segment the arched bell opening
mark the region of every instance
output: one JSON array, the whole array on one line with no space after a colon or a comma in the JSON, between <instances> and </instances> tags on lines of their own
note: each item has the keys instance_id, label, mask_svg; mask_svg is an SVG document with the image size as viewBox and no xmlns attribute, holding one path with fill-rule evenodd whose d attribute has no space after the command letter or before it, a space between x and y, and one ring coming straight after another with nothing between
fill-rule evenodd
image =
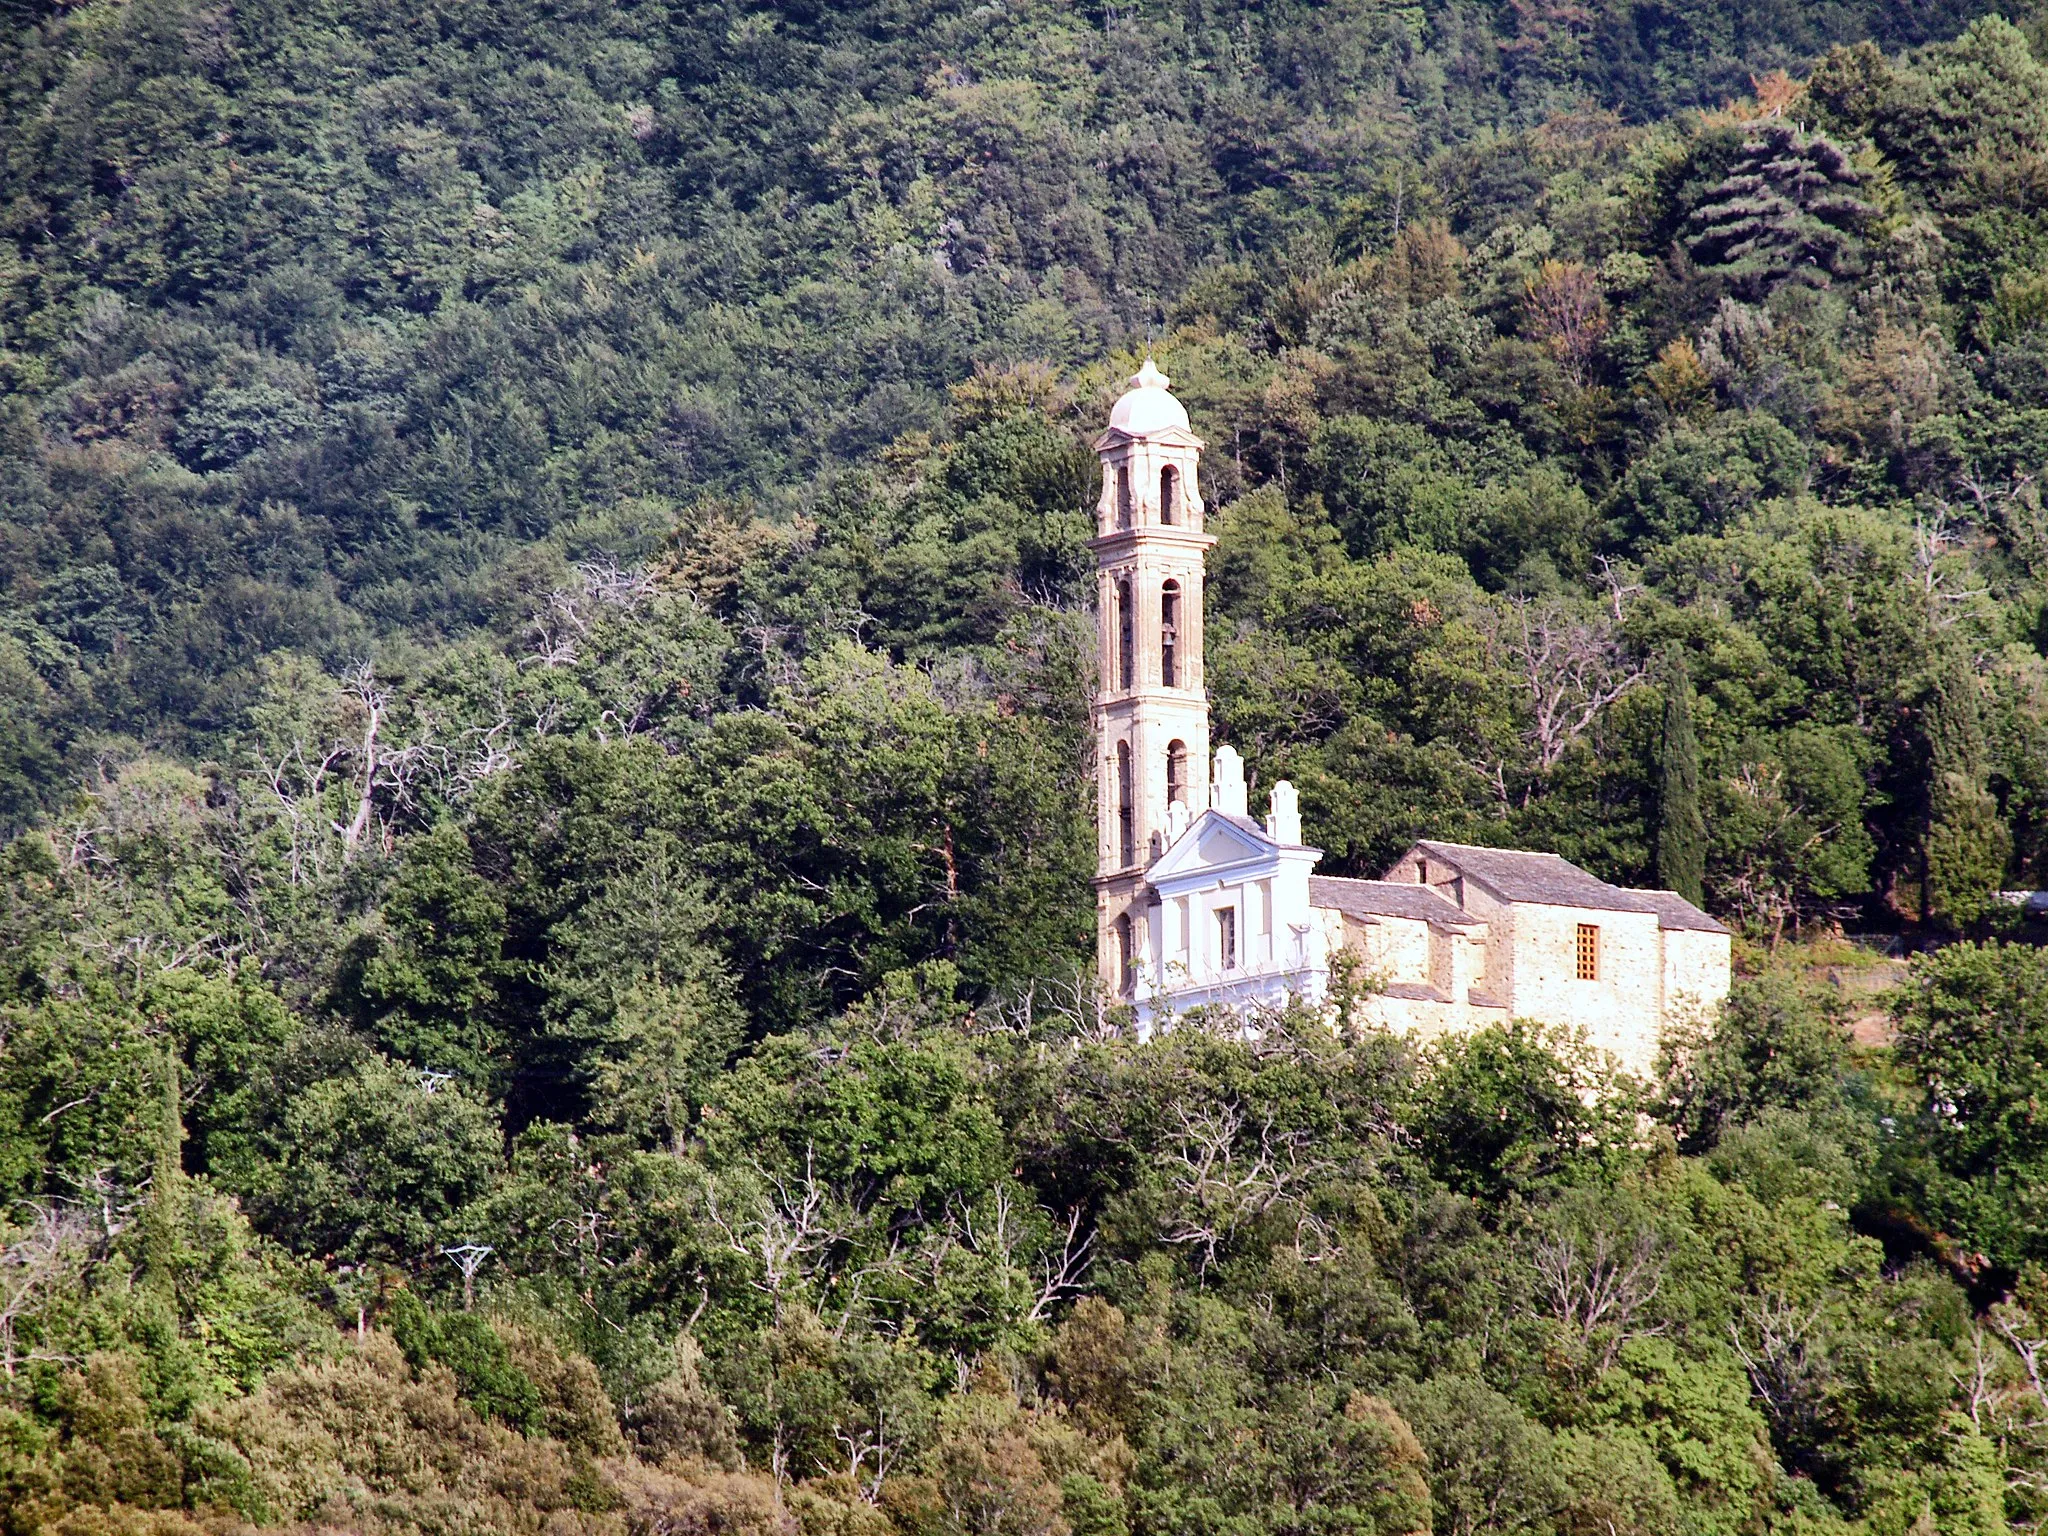
<instances>
[{"instance_id":1,"label":"arched bell opening","mask_svg":"<svg viewBox=\"0 0 2048 1536\"><path fill-rule=\"evenodd\" d=\"M1127 578L1119 578L1115 586L1118 630L1118 650L1114 686L1120 690L1127 691L1137 686L1136 669L1136 618L1131 583Z\"/></svg>"},{"instance_id":2,"label":"arched bell opening","mask_svg":"<svg viewBox=\"0 0 2048 1536\"><path fill-rule=\"evenodd\" d=\"M1162 586L1161 613L1161 684L1167 687L1180 687L1179 633L1181 617L1181 590L1178 581L1169 580Z\"/></svg>"},{"instance_id":3,"label":"arched bell opening","mask_svg":"<svg viewBox=\"0 0 2048 1536\"><path fill-rule=\"evenodd\" d=\"M1131 752L1128 742L1118 742L1116 750L1116 786L1118 809L1120 866L1126 868L1136 863L1135 822L1131 762Z\"/></svg>"}]
</instances>

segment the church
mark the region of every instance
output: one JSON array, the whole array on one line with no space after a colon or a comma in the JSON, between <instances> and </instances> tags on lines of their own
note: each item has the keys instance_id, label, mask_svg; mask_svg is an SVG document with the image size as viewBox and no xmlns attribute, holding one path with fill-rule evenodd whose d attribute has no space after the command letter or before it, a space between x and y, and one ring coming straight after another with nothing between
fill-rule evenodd
<instances>
[{"instance_id":1,"label":"church","mask_svg":"<svg viewBox=\"0 0 2048 1536\"><path fill-rule=\"evenodd\" d=\"M1097 945L1102 984L1135 1009L1141 1037L1175 1015L1213 1004L1240 1009L1325 999L1335 958L1348 950L1371 988L1361 1020L1422 1038L1524 1018L1575 1029L1637 1073L1652 1068L1666 1022L1713 1013L1730 989L1730 931L1674 892L1616 887L1554 854L1419 841L1376 881L1316 875L1320 851L1305 841L1297 794L1285 780L1270 785L1263 817L1252 816L1245 763L1229 745L1212 750L1203 663L1204 555L1216 540L1206 532L1198 471L1203 442L1150 358L1115 405L1095 448L1104 469L1095 536L1100 683L1093 709L1098 790Z\"/></svg>"}]
</instances>

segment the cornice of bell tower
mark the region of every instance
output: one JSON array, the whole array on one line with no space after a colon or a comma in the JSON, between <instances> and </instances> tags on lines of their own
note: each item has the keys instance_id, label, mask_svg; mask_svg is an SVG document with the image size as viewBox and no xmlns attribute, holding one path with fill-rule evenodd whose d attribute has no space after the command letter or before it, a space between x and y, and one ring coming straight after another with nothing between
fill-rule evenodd
<instances>
[{"instance_id":1,"label":"cornice of bell tower","mask_svg":"<svg viewBox=\"0 0 2048 1536\"><path fill-rule=\"evenodd\" d=\"M1200 556L1217 542L1215 536L1191 528L1155 527L1116 529L1087 541L1087 547L1097 554L1099 564L1142 549L1183 550Z\"/></svg>"}]
</instances>

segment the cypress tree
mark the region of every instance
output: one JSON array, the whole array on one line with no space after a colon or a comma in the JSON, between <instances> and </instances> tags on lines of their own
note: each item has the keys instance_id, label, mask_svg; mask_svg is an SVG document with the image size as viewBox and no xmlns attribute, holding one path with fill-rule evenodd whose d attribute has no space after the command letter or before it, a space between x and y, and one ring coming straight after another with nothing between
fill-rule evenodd
<instances>
[{"instance_id":1,"label":"cypress tree","mask_svg":"<svg viewBox=\"0 0 2048 1536\"><path fill-rule=\"evenodd\" d=\"M1665 708L1660 759L1660 794L1656 853L1659 877L1664 885L1697 905L1703 904L1707 835L1701 808L1699 749L1692 718L1692 689L1682 653L1674 646L1667 650L1665 661Z\"/></svg>"}]
</instances>

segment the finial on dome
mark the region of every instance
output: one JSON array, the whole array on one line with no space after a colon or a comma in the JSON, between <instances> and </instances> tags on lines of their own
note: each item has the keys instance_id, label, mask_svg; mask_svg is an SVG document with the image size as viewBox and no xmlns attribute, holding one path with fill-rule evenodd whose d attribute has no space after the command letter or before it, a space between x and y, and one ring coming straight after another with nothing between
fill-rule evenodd
<instances>
[{"instance_id":1,"label":"finial on dome","mask_svg":"<svg viewBox=\"0 0 2048 1536\"><path fill-rule=\"evenodd\" d=\"M1185 407L1167 391L1171 380L1160 371L1148 354L1139 372L1129 377L1127 390L1111 409L1110 426L1133 436L1171 430L1185 431L1189 425Z\"/></svg>"}]
</instances>

